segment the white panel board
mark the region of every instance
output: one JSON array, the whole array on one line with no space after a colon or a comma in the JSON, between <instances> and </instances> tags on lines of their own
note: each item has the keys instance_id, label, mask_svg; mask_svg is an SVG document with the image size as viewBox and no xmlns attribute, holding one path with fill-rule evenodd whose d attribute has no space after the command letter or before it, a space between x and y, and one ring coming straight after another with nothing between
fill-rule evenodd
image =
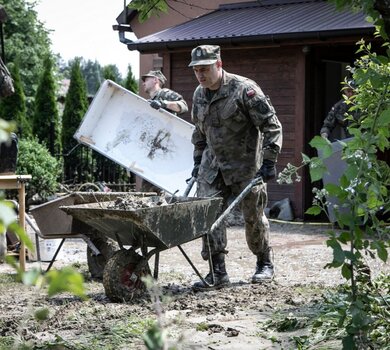
<instances>
[{"instance_id":1,"label":"white panel board","mask_svg":"<svg viewBox=\"0 0 390 350\"><path fill-rule=\"evenodd\" d=\"M191 137L194 129L193 125L174 115L162 109L158 110L153 109L146 100L107 79L101 86L74 136L79 142L88 146L146 180L169 193L183 194L187 186L186 181L191 175L193 164L193 146L191 142Z\"/></svg>"},{"instance_id":2,"label":"white panel board","mask_svg":"<svg viewBox=\"0 0 390 350\"><path fill-rule=\"evenodd\" d=\"M324 186L330 183L337 185L339 185L339 181L341 177L344 173L347 167L347 163L342 158L342 153L343 145L338 141L331 143L331 145L333 152L331 156L323 160L324 165L327 167L327 172L324 173L323 178L323 184ZM328 207L329 220L333 223L337 221L337 219L333 207L336 204L340 204L337 198L332 196L328 196L327 200L331 203ZM348 208L338 208L342 212L347 212L351 210ZM349 138L341 140L343 143L348 142L353 138ZM319 151L319 157L322 158L322 153L323 152Z\"/></svg>"}]
</instances>

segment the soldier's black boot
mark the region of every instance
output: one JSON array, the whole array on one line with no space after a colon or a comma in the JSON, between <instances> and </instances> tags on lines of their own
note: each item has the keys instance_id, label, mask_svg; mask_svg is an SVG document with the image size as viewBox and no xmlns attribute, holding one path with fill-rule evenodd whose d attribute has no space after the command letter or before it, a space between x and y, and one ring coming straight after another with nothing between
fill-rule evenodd
<instances>
[{"instance_id":1,"label":"soldier's black boot","mask_svg":"<svg viewBox=\"0 0 390 350\"><path fill-rule=\"evenodd\" d=\"M256 270L254 275L252 277L252 283L261 283L263 282L272 280L274 276L274 269L273 264L270 257L270 250L268 249L266 253L257 256Z\"/></svg>"},{"instance_id":2,"label":"soldier's black boot","mask_svg":"<svg viewBox=\"0 0 390 350\"><path fill-rule=\"evenodd\" d=\"M192 288L196 290L204 290L219 289L224 287L230 285L230 281L228 275L226 271L225 262L225 253L220 253L212 256L212 263L214 274L210 271L204 279L204 281L200 281L193 284Z\"/></svg>"}]
</instances>

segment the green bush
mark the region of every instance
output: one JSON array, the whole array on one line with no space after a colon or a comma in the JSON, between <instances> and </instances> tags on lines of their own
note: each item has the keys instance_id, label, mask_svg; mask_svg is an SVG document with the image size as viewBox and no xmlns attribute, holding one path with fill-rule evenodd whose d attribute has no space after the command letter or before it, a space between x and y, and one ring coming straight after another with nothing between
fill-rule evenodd
<instances>
[{"instance_id":1,"label":"green bush","mask_svg":"<svg viewBox=\"0 0 390 350\"><path fill-rule=\"evenodd\" d=\"M38 195L40 199L45 200L49 196L55 193L58 184L57 180L60 174L60 163L51 155L46 147L38 142L36 139L19 140L19 148L17 166L17 173L24 175L32 175L32 179L26 184L26 197L28 202L34 195Z\"/></svg>"}]
</instances>

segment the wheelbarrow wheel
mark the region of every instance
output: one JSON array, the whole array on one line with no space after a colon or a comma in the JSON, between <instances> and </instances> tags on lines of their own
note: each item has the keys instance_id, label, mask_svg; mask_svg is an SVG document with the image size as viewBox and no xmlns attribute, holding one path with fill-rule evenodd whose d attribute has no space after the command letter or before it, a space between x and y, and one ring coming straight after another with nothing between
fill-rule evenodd
<instances>
[{"instance_id":1,"label":"wheelbarrow wheel","mask_svg":"<svg viewBox=\"0 0 390 350\"><path fill-rule=\"evenodd\" d=\"M100 252L100 254L96 255L94 253L88 246L87 251L87 261L90 274L92 279L103 280L103 272L108 260L114 255L114 253L120 249L118 244L113 240L108 238L102 237L97 237L95 238L91 238L92 242Z\"/></svg>"},{"instance_id":2,"label":"wheelbarrow wheel","mask_svg":"<svg viewBox=\"0 0 390 350\"><path fill-rule=\"evenodd\" d=\"M132 249L128 250L119 250L109 259L104 269L103 278L103 283L106 295L112 301L118 302L129 301L141 296L145 293L146 287L141 278L150 275L150 269L147 262L144 258Z\"/></svg>"}]
</instances>

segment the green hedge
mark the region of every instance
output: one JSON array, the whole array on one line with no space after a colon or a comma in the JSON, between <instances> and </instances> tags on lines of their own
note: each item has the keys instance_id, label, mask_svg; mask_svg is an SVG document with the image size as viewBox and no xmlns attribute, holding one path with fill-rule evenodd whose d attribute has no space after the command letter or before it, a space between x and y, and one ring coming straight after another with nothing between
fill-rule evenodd
<instances>
[{"instance_id":1,"label":"green hedge","mask_svg":"<svg viewBox=\"0 0 390 350\"><path fill-rule=\"evenodd\" d=\"M38 195L40 199L45 200L49 196L55 193L57 189L59 176L61 170L60 163L49 152L46 146L42 145L35 139L19 140L19 146L17 166L17 174L26 175L32 175L32 179L26 184L26 196L27 200L32 199L34 195Z\"/></svg>"}]
</instances>

